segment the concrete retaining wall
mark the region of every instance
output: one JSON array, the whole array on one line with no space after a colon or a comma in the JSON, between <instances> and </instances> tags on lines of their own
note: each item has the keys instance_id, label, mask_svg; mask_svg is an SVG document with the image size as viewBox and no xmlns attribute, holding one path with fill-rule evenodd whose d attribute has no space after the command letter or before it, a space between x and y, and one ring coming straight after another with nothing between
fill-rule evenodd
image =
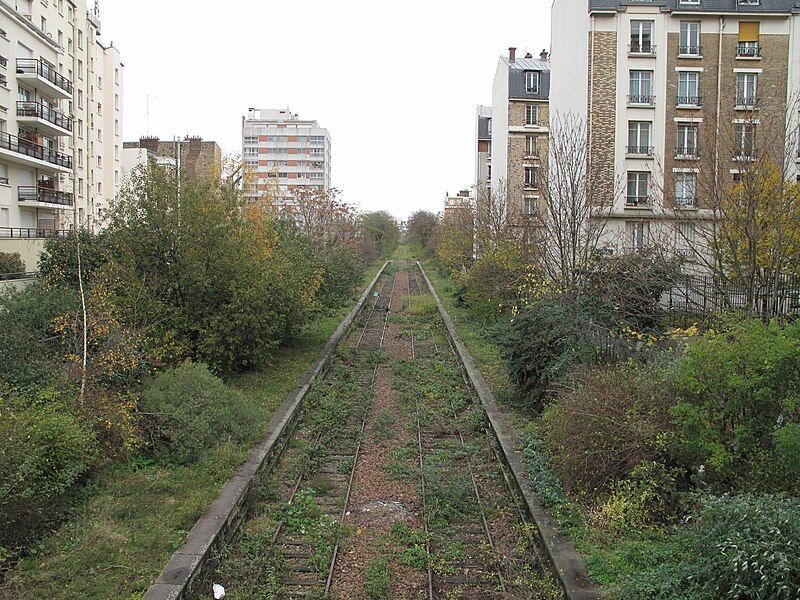
<instances>
[{"instance_id":1,"label":"concrete retaining wall","mask_svg":"<svg viewBox=\"0 0 800 600\"><path fill-rule=\"evenodd\" d=\"M190 531L182 547L174 553L155 582L146 592L143 600L176 600L191 597L201 582L200 574L206 560L217 543L231 538L244 518L242 508L254 479L264 468L270 468L281 451L299 416L302 402L314 381L324 373L335 350L363 308L371 292L389 262L386 262L364 292L350 314L344 319L315 360L298 385L290 394L271 419L266 437L250 451L248 458L225 484L205 515L201 517Z\"/></svg>"},{"instance_id":2,"label":"concrete retaining wall","mask_svg":"<svg viewBox=\"0 0 800 600\"><path fill-rule=\"evenodd\" d=\"M496 404L492 391L465 346L459 339L452 320L421 265L417 263L429 290L435 301L450 341L465 368L468 380L481 402L502 454L525 505L525 509L537 526L543 547L552 564L569 600L595 600L600 597L597 587L588 577L585 564L569 539L561 533L556 521L540 503L524 467L522 452L522 443L517 433L508 423Z\"/></svg>"}]
</instances>

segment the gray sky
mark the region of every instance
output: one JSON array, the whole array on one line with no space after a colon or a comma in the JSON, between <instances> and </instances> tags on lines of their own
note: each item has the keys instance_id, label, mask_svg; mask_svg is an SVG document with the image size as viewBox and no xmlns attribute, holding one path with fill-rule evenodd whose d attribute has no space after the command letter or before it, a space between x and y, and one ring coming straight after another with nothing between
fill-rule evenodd
<instances>
[{"instance_id":1,"label":"gray sky","mask_svg":"<svg viewBox=\"0 0 800 600\"><path fill-rule=\"evenodd\" d=\"M102 39L119 47L125 66L124 99L124 136L127 141L148 133L168 140L174 136L198 135L218 142L225 153L241 152L241 117L248 107L273 108L289 106L303 118L317 119L332 135L332 183L343 191L344 198L366 210L386 209L403 218L416 209L441 210L444 194L471 184L473 176L474 106L490 103L492 82L498 57L510 46L537 54L550 45L550 0L462 2L446 0L410 0L395 3L339 0L198 2L194 0L101 0ZM146 95L151 97L148 123Z\"/></svg>"}]
</instances>

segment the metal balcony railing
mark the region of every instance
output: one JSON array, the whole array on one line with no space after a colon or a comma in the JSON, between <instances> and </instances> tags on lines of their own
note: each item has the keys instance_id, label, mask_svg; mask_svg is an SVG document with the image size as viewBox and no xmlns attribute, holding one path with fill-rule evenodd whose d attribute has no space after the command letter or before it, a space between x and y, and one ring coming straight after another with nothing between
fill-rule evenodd
<instances>
[{"instance_id":1,"label":"metal balcony railing","mask_svg":"<svg viewBox=\"0 0 800 600\"><path fill-rule=\"evenodd\" d=\"M628 195L626 198L626 206L633 207L648 207L650 203L650 199L649 196L635 196Z\"/></svg>"},{"instance_id":2,"label":"metal balcony railing","mask_svg":"<svg viewBox=\"0 0 800 600\"><path fill-rule=\"evenodd\" d=\"M647 105L655 105L655 95L645 95L639 94L637 95L628 95L628 101L630 104Z\"/></svg>"},{"instance_id":3,"label":"metal balcony railing","mask_svg":"<svg viewBox=\"0 0 800 600\"><path fill-rule=\"evenodd\" d=\"M735 101L735 107L744 107L751 108L756 106L758 101L758 97L749 95L747 96L741 96L737 95Z\"/></svg>"},{"instance_id":4,"label":"metal balcony railing","mask_svg":"<svg viewBox=\"0 0 800 600\"><path fill-rule=\"evenodd\" d=\"M651 56L655 55L656 51L656 45L651 43L643 42L634 42L629 45L628 50L629 54L636 55L642 55Z\"/></svg>"},{"instance_id":5,"label":"metal balcony railing","mask_svg":"<svg viewBox=\"0 0 800 600\"><path fill-rule=\"evenodd\" d=\"M699 158L699 151L698 147L693 145L681 146L680 145L676 147L675 158Z\"/></svg>"},{"instance_id":6,"label":"metal balcony railing","mask_svg":"<svg viewBox=\"0 0 800 600\"><path fill-rule=\"evenodd\" d=\"M44 104L36 102L26 101L17 101L17 117L37 117L49 122L68 131L72 131L72 119L63 113Z\"/></svg>"},{"instance_id":7,"label":"metal balcony railing","mask_svg":"<svg viewBox=\"0 0 800 600\"><path fill-rule=\"evenodd\" d=\"M761 49L759 45L753 46L737 46L736 53L737 58L761 58Z\"/></svg>"},{"instance_id":8,"label":"metal balcony railing","mask_svg":"<svg viewBox=\"0 0 800 600\"><path fill-rule=\"evenodd\" d=\"M734 151L734 159L739 160L755 160L757 154L756 152L756 148L752 147L746 148L739 148Z\"/></svg>"},{"instance_id":9,"label":"metal balcony railing","mask_svg":"<svg viewBox=\"0 0 800 600\"><path fill-rule=\"evenodd\" d=\"M31 141L4 132L0 134L0 147L36 159L69 169L72 169L72 159L69 155L50 149Z\"/></svg>"},{"instance_id":10,"label":"metal balcony railing","mask_svg":"<svg viewBox=\"0 0 800 600\"><path fill-rule=\"evenodd\" d=\"M71 82L65 77L57 72L54 68L38 59L18 58L16 61L16 68L17 74L36 74L58 87L67 93L71 95L73 87Z\"/></svg>"},{"instance_id":11,"label":"metal balcony railing","mask_svg":"<svg viewBox=\"0 0 800 600\"><path fill-rule=\"evenodd\" d=\"M636 155L649 156L653 155L654 148L651 146L627 145L627 154Z\"/></svg>"},{"instance_id":12,"label":"metal balcony railing","mask_svg":"<svg viewBox=\"0 0 800 600\"><path fill-rule=\"evenodd\" d=\"M702 56L702 46L698 45L680 45L678 48L678 52L679 56Z\"/></svg>"},{"instance_id":13,"label":"metal balcony railing","mask_svg":"<svg viewBox=\"0 0 800 600\"><path fill-rule=\"evenodd\" d=\"M59 191L48 188L32 186L18 186L18 198L19 202L38 202L54 204L70 207L73 205L73 195L67 192Z\"/></svg>"},{"instance_id":14,"label":"metal balcony railing","mask_svg":"<svg viewBox=\"0 0 800 600\"><path fill-rule=\"evenodd\" d=\"M698 95L691 95L687 96L677 96L676 100L676 104L680 106L701 106L701 97Z\"/></svg>"},{"instance_id":15,"label":"metal balcony railing","mask_svg":"<svg viewBox=\"0 0 800 600\"><path fill-rule=\"evenodd\" d=\"M693 208L695 205L695 197L676 197L675 200L676 207L683 208Z\"/></svg>"},{"instance_id":16,"label":"metal balcony railing","mask_svg":"<svg viewBox=\"0 0 800 600\"><path fill-rule=\"evenodd\" d=\"M70 231L61 229L31 228L22 228L0 227L0 238L9 238L32 239L52 237L65 237L69 235Z\"/></svg>"}]
</instances>

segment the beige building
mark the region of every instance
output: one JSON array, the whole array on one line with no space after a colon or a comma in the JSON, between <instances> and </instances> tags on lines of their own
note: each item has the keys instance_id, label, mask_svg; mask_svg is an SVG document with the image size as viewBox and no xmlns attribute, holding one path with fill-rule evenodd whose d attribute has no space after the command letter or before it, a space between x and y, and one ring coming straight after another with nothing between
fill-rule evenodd
<instances>
[{"instance_id":1,"label":"beige building","mask_svg":"<svg viewBox=\"0 0 800 600\"><path fill-rule=\"evenodd\" d=\"M331 141L329 133L314 120L303 120L289 109L260 109L250 108L242 120L242 154L250 175L245 188L245 195L253 201L268 195L279 205L291 206L292 193L300 188L327 190L331 188Z\"/></svg>"},{"instance_id":2,"label":"beige building","mask_svg":"<svg viewBox=\"0 0 800 600\"><path fill-rule=\"evenodd\" d=\"M21 253L27 269L34 270L45 237L62 233L75 224L93 231L101 226L104 212L112 202L119 188L121 147L123 66L117 49L100 41L100 21L96 6L89 8L85 1L51 0L47 2L28 0L0 0L0 251Z\"/></svg>"},{"instance_id":3,"label":"beige building","mask_svg":"<svg viewBox=\"0 0 800 600\"><path fill-rule=\"evenodd\" d=\"M493 86L491 114L489 189L484 192L479 188L476 192L479 213L488 196L496 201L506 203L510 222L524 226L536 222L544 213L541 189L541 170L547 154L547 143L549 131L549 111L550 65L547 52L543 51L535 60L530 53L521 58L516 55L516 49L511 47L508 55L499 59Z\"/></svg>"},{"instance_id":4,"label":"beige building","mask_svg":"<svg viewBox=\"0 0 800 600\"><path fill-rule=\"evenodd\" d=\"M800 14L796 0L655 0L643 3L614 0L555 0L553 4L553 39L551 108L554 114L572 112L588 120L590 145L589 153L595 185L600 186L602 209L596 215L606 221L604 240L608 247L623 251L640 249L649 245L670 245L691 259L708 250L701 242L715 215L711 198L717 185L733 186L746 166L754 161L758 152L774 153L779 165L785 162L783 139L768 139L768 129L796 130L797 106L792 103L800 89ZM792 160L796 154L796 140L790 140ZM793 159L789 175L797 173Z\"/></svg>"}]
</instances>

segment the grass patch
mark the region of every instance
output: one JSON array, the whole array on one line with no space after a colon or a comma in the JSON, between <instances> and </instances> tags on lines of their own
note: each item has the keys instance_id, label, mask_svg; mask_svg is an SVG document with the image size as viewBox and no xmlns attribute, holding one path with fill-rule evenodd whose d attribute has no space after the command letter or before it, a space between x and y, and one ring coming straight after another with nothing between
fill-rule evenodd
<instances>
[{"instance_id":1,"label":"grass patch","mask_svg":"<svg viewBox=\"0 0 800 600\"><path fill-rule=\"evenodd\" d=\"M382 444L384 443L393 437L395 430L396 417L391 410L386 409L378 413L373 422L373 433L376 440L377 441Z\"/></svg>"},{"instance_id":2,"label":"grass patch","mask_svg":"<svg viewBox=\"0 0 800 600\"><path fill-rule=\"evenodd\" d=\"M56 532L44 539L8 574L0 590L0 599L137 598L149 587L173 552L182 544L188 531L205 512L223 484L243 461L257 438L241 444L223 443L211 450L197 464L164 466L147 461L134 461L130 464L115 463L96 475L82 491L70 516ZM273 412L291 391L352 306L348 303L305 329L293 342L277 350L263 369L238 376L228 383L242 393L263 427L259 435L263 435ZM364 287L375 275L381 265L374 265L364 277Z\"/></svg>"}]
</instances>

